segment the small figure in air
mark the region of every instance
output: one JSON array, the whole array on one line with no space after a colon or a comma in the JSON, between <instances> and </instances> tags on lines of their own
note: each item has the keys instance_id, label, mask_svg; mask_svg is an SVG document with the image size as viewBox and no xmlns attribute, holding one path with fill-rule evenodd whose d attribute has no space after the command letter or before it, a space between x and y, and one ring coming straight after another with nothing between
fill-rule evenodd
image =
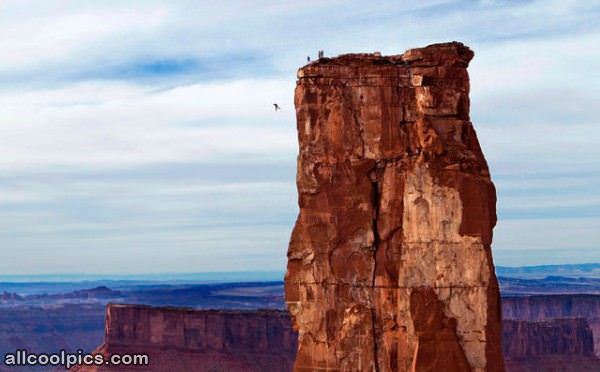
<instances>
[{"instance_id":1,"label":"small figure in air","mask_svg":"<svg viewBox=\"0 0 600 372\"><path fill-rule=\"evenodd\" d=\"M307 62L310 62L311 61L310 56L307 56Z\"/></svg>"},{"instance_id":2,"label":"small figure in air","mask_svg":"<svg viewBox=\"0 0 600 372\"><path fill-rule=\"evenodd\" d=\"M281 109L280 106L276 103L273 104L275 111L277 111Z\"/></svg>"}]
</instances>

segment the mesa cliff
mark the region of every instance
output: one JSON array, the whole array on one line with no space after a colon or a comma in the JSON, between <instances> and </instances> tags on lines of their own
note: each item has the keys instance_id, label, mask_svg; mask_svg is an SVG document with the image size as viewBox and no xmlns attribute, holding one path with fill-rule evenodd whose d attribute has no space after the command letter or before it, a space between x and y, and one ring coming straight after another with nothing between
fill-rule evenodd
<instances>
[{"instance_id":1,"label":"mesa cliff","mask_svg":"<svg viewBox=\"0 0 600 372\"><path fill-rule=\"evenodd\" d=\"M202 371L223 372L230 371L257 372L261 371L286 372L292 369L296 348L297 337L291 326L287 313L275 310L242 311L230 310L199 310L176 308L164 308L139 305L118 305L112 304L107 306L106 314L105 342L95 351L104 355L145 353L149 355L150 366L136 366L78 366L71 369L73 371L86 372L143 370L152 372L177 371Z\"/></svg>"},{"instance_id":2,"label":"mesa cliff","mask_svg":"<svg viewBox=\"0 0 600 372\"><path fill-rule=\"evenodd\" d=\"M503 320L503 345L506 361L506 367L509 372L533 372L542 371L551 372L555 371L567 372L600 371L600 360L594 354L594 342L592 331L584 318L566 318L533 322L533 321Z\"/></svg>"},{"instance_id":3,"label":"mesa cliff","mask_svg":"<svg viewBox=\"0 0 600 372\"><path fill-rule=\"evenodd\" d=\"M508 320L503 320L503 346L507 358L514 359L521 359L552 354L593 356L594 350L594 344L592 332L584 318L564 318L535 322Z\"/></svg>"},{"instance_id":4,"label":"mesa cliff","mask_svg":"<svg viewBox=\"0 0 600 372\"><path fill-rule=\"evenodd\" d=\"M568 318L578 317L585 318L593 333L595 349L595 354L600 358L600 296L589 294L566 294L564 295L544 295L509 297L504 297L502 301L503 315L505 319L523 320L530 321L539 321L548 320L556 318Z\"/></svg>"},{"instance_id":5,"label":"mesa cliff","mask_svg":"<svg viewBox=\"0 0 600 372\"><path fill-rule=\"evenodd\" d=\"M300 212L290 240L285 287L286 302L299 336L295 371L504 371L501 343L501 326L499 292L491 255L492 230L496 222L495 189L469 116L469 81L467 67L474 53L461 43L453 42L409 50L402 55L352 54L320 59L300 69L295 95L299 146L297 181Z\"/></svg>"}]
</instances>

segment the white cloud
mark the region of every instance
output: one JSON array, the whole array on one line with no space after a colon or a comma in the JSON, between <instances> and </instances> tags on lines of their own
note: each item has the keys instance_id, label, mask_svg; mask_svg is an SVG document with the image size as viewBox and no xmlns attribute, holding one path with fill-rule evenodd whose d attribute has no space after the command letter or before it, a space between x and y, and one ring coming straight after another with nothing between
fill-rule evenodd
<instances>
[{"instance_id":1,"label":"white cloud","mask_svg":"<svg viewBox=\"0 0 600 372\"><path fill-rule=\"evenodd\" d=\"M43 74L44 70L81 68L87 64L92 64L96 61L105 61L121 57L124 48L139 39L147 37L158 30L166 20L169 11L163 6L143 6L132 7L116 6L77 9L72 2L50 9L43 9L37 12L18 12L18 16L10 17L11 13L5 9L13 7L16 2L6 2L4 11L0 15L0 36L3 41L3 47L0 53L0 59L4 60L0 68L0 76L12 74L27 76L33 73ZM30 5L30 10L37 9L39 2Z\"/></svg>"},{"instance_id":2,"label":"white cloud","mask_svg":"<svg viewBox=\"0 0 600 372\"><path fill-rule=\"evenodd\" d=\"M198 84L157 91L149 87L132 84L105 82L88 82L57 89L0 94L0 116L4 120L0 133L3 143L0 149L0 167L7 168L58 165L104 165L121 166L162 162L202 161L206 162L267 160L293 157L296 150L292 83L275 80L256 80L251 79L230 82ZM278 102L284 109L278 112L273 111L272 102Z\"/></svg>"}]
</instances>

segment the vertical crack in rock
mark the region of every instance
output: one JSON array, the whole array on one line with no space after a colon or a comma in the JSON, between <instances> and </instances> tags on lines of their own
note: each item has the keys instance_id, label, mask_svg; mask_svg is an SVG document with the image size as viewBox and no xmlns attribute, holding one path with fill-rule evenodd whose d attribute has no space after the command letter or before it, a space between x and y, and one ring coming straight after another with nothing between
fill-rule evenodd
<instances>
[{"instance_id":1,"label":"vertical crack in rock","mask_svg":"<svg viewBox=\"0 0 600 372\"><path fill-rule=\"evenodd\" d=\"M409 50L402 55L352 54L312 62L299 70L295 97L299 144L297 182L300 212L290 240L285 287L286 302L299 336L295 371L429 371L443 369L447 371L505 371L501 348L499 292L491 255L492 230L496 222L495 189L469 117L469 82L466 68L474 53L461 43L453 42Z\"/></svg>"},{"instance_id":2,"label":"vertical crack in rock","mask_svg":"<svg viewBox=\"0 0 600 372\"><path fill-rule=\"evenodd\" d=\"M372 191L372 202L374 213L372 223L372 228L374 236L373 247L373 265L371 283L371 290L374 294L376 284L377 262L377 252L379 248L380 238L377 223L379 215L380 196L379 185L377 174L378 163L375 168L371 170L370 174ZM371 333L374 340L373 345L373 351L374 371L379 372L379 368L377 340L379 337L376 327L377 322L376 311L373 295L372 295L370 307L371 315Z\"/></svg>"}]
</instances>

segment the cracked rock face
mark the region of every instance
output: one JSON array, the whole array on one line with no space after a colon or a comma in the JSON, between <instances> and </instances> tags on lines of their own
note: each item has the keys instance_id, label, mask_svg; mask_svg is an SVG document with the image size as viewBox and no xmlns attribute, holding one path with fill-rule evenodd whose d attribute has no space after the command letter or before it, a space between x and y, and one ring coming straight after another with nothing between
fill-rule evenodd
<instances>
[{"instance_id":1,"label":"cracked rock face","mask_svg":"<svg viewBox=\"0 0 600 372\"><path fill-rule=\"evenodd\" d=\"M460 43L446 43L410 50L402 55L354 54L318 60L300 69L295 98L300 148L297 177L300 212L290 241L286 279L286 302L300 335L295 371L504 371L501 347L499 293L490 250L493 228L496 222L495 189L469 117L469 82L466 68L473 55L472 51Z\"/></svg>"}]
</instances>

